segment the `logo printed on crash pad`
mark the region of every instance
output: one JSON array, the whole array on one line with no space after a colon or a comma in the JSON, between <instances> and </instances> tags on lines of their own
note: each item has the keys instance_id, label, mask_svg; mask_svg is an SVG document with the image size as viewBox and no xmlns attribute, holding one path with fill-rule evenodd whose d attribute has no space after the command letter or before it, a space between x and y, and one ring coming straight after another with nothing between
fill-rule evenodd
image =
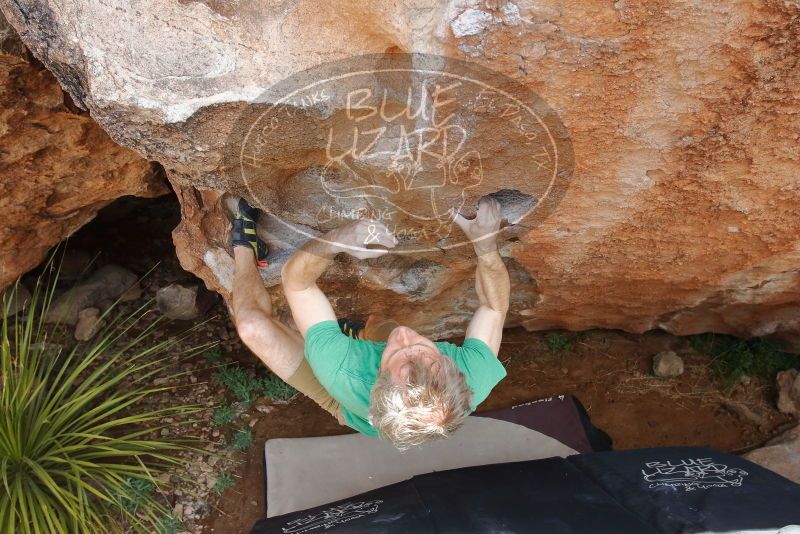
<instances>
[{"instance_id":1,"label":"logo printed on crash pad","mask_svg":"<svg viewBox=\"0 0 800 534\"><path fill-rule=\"evenodd\" d=\"M647 462L642 472L644 480L650 483L648 488L663 487L683 488L686 492L698 489L706 489L716 487L741 487L744 477L749 474L740 468L731 468L724 464L716 462L710 458L698 458L696 459L685 459L677 461L672 460Z\"/></svg>"},{"instance_id":2,"label":"logo printed on crash pad","mask_svg":"<svg viewBox=\"0 0 800 534\"><path fill-rule=\"evenodd\" d=\"M382 500L373 500L375 501L348 503L332 507L321 512L298 519L289 522L282 530L285 534L299 534L322 528L326 530L336 525L344 523L369 515L377 513Z\"/></svg>"}]
</instances>

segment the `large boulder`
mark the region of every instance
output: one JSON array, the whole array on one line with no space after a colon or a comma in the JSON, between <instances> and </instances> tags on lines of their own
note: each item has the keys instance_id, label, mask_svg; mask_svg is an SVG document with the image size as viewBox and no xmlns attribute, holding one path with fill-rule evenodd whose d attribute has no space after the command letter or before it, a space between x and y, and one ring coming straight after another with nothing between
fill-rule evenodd
<instances>
[{"instance_id":1,"label":"large boulder","mask_svg":"<svg viewBox=\"0 0 800 534\"><path fill-rule=\"evenodd\" d=\"M53 299L48 308L45 318L45 322L74 325L80 320L80 312L88 308L99 308L108 309L117 299L126 300L134 300L128 295L135 295L139 290L138 277L132 272L125 268L113 264L109 264L100 268L85 280L74 285Z\"/></svg>"},{"instance_id":2,"label":"large boulder","mask_svg":"<svg viewBox=\"0 0 800 534\"><path fill-rule=\"evenodd\" d=\"M778 373L776 379L778 393L777 408L783 413L794 415L800 417L800 370L796 369L790 369Z\"/></svg>"},{"instance_id":3,"label":"large boulder","mask_svg":"<svg viewBox=\"0 0 800 534\"><path fill-rule=\"evenodd\" d=\"M773 471L794 482L800 484L800 426L796 426L768 442L763 447L754 450L744 455L746 459Z\"/></svg>"},{"instance_id":4,"label":"large boulder","mask_svg":"<svg viewBox=\"0 0 800 534\"><path fill-rule=\"evenodd\" d=\"M98 210L122 195L154 196L168 192L166 183L149 162L131 150L117 145L89 115L73 106L54 76L31 55L0 13L0 291L22 274L40 263L50 248L92 219Z\"/></svg>"},{"instance_id":5,"label":"large boulder","mask_svg":"<svg viewBox=\"0 0 800 534\"><path fill-rule=\"evenodd\" d=\"M513 226L502 235L502 250L511 271L514 295L508 324L535 329L604 327L639 332L658 327L681 334L711 331L743 335L794 335L800 328L800 150L799 5L778 0L753 3L718 0L689 3L638 1L598 2L514 1L319 2L315 0L248 2L128 0L0 0L0 7L36 56L53 72L78 105L86 108L116 141L165 166L182 203L183 221L173 234L181 263L226 297L231 289L232 263L221 193L243 195L275 215L260 229L273 248L272 265L262 273L267 286L277 285L280 266L297 242L353 214L385 213L388 199L341 195L359 185L403 184L406 195L390 204L403 221L423 215L403 210L420 204L420 191L408 187L409 170L373 145L342 158L347 131L378 131L369 111L375 100L348 108L341 92L351 87L341 72L372 72L371 89L388 89L390 109L403 108L405 89L434 88L436 57L450 57L465 82L453 106L478 101L477 80L523 97L540 119L530 139L554 172L548 181L536 156L511 125L519 116L500 105L459 110L453 123L464 136L463 158L421 166L426 180L449 170L448 185L464 186L445 198L444 209L470 206L483 193L497 193ZM340 313L362 317L368 313L388 314L424 331L444 335L461 332L474 306L473 259L466 247L454 247L459 233L439 224L425 250L409 250L374 263L339 262L323 280ZM407 64L415 74L385 76L384 64ZM259 122L273 108L286 113L277 123ZM258 154L243 150L251 130ZM385 131L393 142L400 138L397 122ZM419 127L423 119L406 115L404 124ZM327 79L315 94L308 87Z\"/></svg>"}]
</instances>

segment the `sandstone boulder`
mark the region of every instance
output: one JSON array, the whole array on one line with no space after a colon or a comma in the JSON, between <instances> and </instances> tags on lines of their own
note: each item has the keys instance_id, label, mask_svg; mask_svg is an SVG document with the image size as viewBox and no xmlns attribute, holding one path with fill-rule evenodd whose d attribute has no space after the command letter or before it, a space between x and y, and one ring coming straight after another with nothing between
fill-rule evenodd
<instances>
[{"instance_id":1,"label":"sandstone boulder","mask_svg":"<svg viewBox=\"0 0 800 534\"><path fill-rule=\"evenodd\" d=\"M796 369L791 369L777 373L776 379L778 394L777 408L783 413L800 416L800 372Z\"/></svg>"},{"instance_id":2,"label":"sandstone boulder","mask_svg":"<svg viewBox=\"0 0 800 534\"><path fill-rule=\"evenodd\" d=\"M31 56L14 31L0 13L0 290L12 283L18 276L39 264L50 248L92 219L98 210L122 195L156 196L168 192L163 179L152 165L136 153L113 142L87 113L75 108L53 75Z\"/></svg>"},{"instance_id":3,"label":"sandstone boulder","mask_svg":"<svg viewBox=\"0 0 800 534\"><path fill-rule=\"evenodd\" d=\"M673 351L665 351L655 355L653 359L653 371L656 376L667 378L676 377L682 375L684 371L684 363L682 358Z\"/></svg>"},{"instance_id":4,"label":"sandstone boulder","mask_svg":"<svg viewBox=\"0 0 800 534\"><path fill-rule=\"evenodd\" d=\"M78 314L77 323L75 326L74 336L77 341L87 341L96 335L103 326L103 322L100 318L101 312L98 308L88 308L81 310Z\"/></svg>"},{"instance_id":5,"label":"sandstone boulder","mask_svg":"<svg viewBox=\"0 0 800 534\"><path fill-rule=\"evenodd\" d=\"M744 455L745 458L777 473L795 482L800 484L800 425L771 440L763 447L750 452Z\"/></svg>"},{"instance_id":6,"label":"sandstone boulder","mask_svg":"<svg viewBox=\"0 0 800 534\"><path fill-rule=\"evenodd\" d=\"M458 0L372 3L300 1L256 3L64 0L56 6L43 0L0 0L0 7L33 52L116 141L165 166L181 200L183 221L173 234L182 265L226 297L231 288L232 263L221 196L225 192L246 196L273 214L259 229L272 247L271 266L262 272L266 286L276 286L281 264L301 238L313 236L343 218L400 212L403 225L430 192L414 182L419 166L428 181L445 172L444 208L469 208L480 195L493 193L505 199L504 211L511 226L502 235L502 250L512 275L514 297L508 323L534 329L621 328L635 333L659 327L682 335L710 331L742 335L790 336L800 330L800 195L798 27L799 5L778 0L749 3L715 0L700 3L508 1ZM474 258L440 219L433 216L429 248L364 264L341 259L323 281L339 313L364 318L369 313L391 316L425 332L444 336L462 332L476 301L472 282ZM426 163L426 141L441 149L444 139L411 142L407 159L363 138L357 150L346 151L348 132L380 134L374 120L398 117L409 133L431 122L402 110L406 99L434 98L449 82L435 70L437 56L459 61L462 74L491 68L490 85L499 97L460 111L436 130L464 134L449 145L471 149ZM366 53L373 95L389 95L385 115L370 114L380 99L342 101L337 92L349 86L341 62ZM520 115L501 100L520 93L540 122L524 133L539 152L527 152ZM396 187L405 193L390 204L362 188ZM475 88L446 105L478 104L484 94ZM401 149L405 139L396 121L383 131ZM257 151L238 150L250 131ZM380 69L405 61L406 70ZM459 92L474 79L464 75ZM312 90L322 80L337 82Z\"/></svg>"},{"instance_id":7,"label":"sandstone boulder","mask_svg":"<svg viewBox=\"0 0 800 534\"><path fill-rule=\"evenodd\" d=\"M204 315L214 302L214 294L197 284L179 284L175 283L161 288L156 292L156 303L159 310L166 317L176 320L191 320L196 319Z\"/></svg>"},{"instance_id":8,"label":"sandstone boulder","mask_svg":"<svg viewBox=\"0 0 800 534\"><path fill-rule=\"evenodd\" d=\"M77 284L55 297L49 307L45 318L45 322L74 325L79 321L81 311L98 308L94 317L99 316L100 308L105 309L112 305L115 300L138 286L138 277L130 271L117 265L110 264L100 268L84 281ZM90 317L86 317L88 322Z\"/></svg>"}]
</instances>

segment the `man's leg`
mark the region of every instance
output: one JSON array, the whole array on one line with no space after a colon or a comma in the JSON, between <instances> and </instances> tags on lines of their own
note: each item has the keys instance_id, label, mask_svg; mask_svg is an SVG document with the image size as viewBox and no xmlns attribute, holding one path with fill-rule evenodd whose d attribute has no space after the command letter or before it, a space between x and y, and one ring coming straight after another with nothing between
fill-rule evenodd
<instances>
[{"instance_id":1,"label":"man's leg","mask_svg":"<svg viewBox=\"0 0 800 534\"><path fill-rule=\"evenodd\" d=\"M234 247L235 273L233 285L232 305L236 328L243 342L278 376L285 381L295 373L303 359L303 341L299 333L293 331L274 318L271 301L258 271L253 250L242 247Z\"/></svg>"},{"instance_id":2,"label":"man's leg","mask_svg":"<svg viewBox=\"0 0 800 534\"><path fill-rule=\"evenodd\" d=\"M235 270L232 301L235 324L240 337L246 346L276 375L299 391L313 400L344 424L339 405L316 379L303 355L303 341L301 335L289 328L274 317L270 297L259 274L253 249L237 246L234 250Z\"/></svg>"}]
</instances>

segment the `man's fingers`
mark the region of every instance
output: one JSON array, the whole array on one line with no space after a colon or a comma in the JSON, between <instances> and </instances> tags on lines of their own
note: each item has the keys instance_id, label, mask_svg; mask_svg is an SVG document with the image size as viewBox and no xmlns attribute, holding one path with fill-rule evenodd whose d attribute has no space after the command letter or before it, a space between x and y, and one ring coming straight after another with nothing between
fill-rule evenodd
<instances>
[{"instance_id":1,"label":"man's fingers","mask_svg":"<svg viewBox=\"0 0 800 534\"><path fill-rule=\"evenodd\" d=\"M482 197L479 203L477 213L477 218L481 223L485 223L488 219L491 214L492 209L491 198L489 197Z\"/></svg>"},{"instance_id":2,"label":"man's fingers","mask_svg":"<svg viewBox=\"0 0 800 534\"><path fill-rule=\"evenodd\" d=\"M393 248L399 243L393 234L387 232L380 234L374 244L378 244L384 246L388 248Z\"/></svg>"},{"instance_id":3,"label":"man's fingers","mask_svg":"<svg viewBox=\"0 0 800 534\"><path fill-rule=\"evenodd\" d=\"M399 244L399 241L391 230L389 230L387 226L383 224L380 224L383 233L382 234L386 239L385 245L391 248Z\"/></svg>"},{"instance_id":4,"label":"man's fingers","mask_svg":"<svg viewBox=\"0 0 800 534\"><path fill-rule=\"evenodd\" d=\"M366 219L357 221L358 228L356 235L359 243L365 247L372 245L382 245L390 248L395 246L399 243L393 234L385 224Z\"/></svg>"},{"instance_id":5,"label":"man's fingers","mask_svg":"<svg viewBox=\"0 0 800 534\"><path fill-rule=\"evenodd\" d=\"M454 219L454 221L462 230L466 232L467 228L471 225L471 221L462 216L460 213L457 213Z\"/></svg>"},{"instance_id":6,"label":"man's fingers","mask_svg":"<svg viewBox=\"0 0 800 534\"><path fill-rule=\"evenodd\" d=\"M483 224L496 223L501 219L502 211L502 206L494 197L486 196L479 201L478 218Z\"/></svg>"}]
</instances>

